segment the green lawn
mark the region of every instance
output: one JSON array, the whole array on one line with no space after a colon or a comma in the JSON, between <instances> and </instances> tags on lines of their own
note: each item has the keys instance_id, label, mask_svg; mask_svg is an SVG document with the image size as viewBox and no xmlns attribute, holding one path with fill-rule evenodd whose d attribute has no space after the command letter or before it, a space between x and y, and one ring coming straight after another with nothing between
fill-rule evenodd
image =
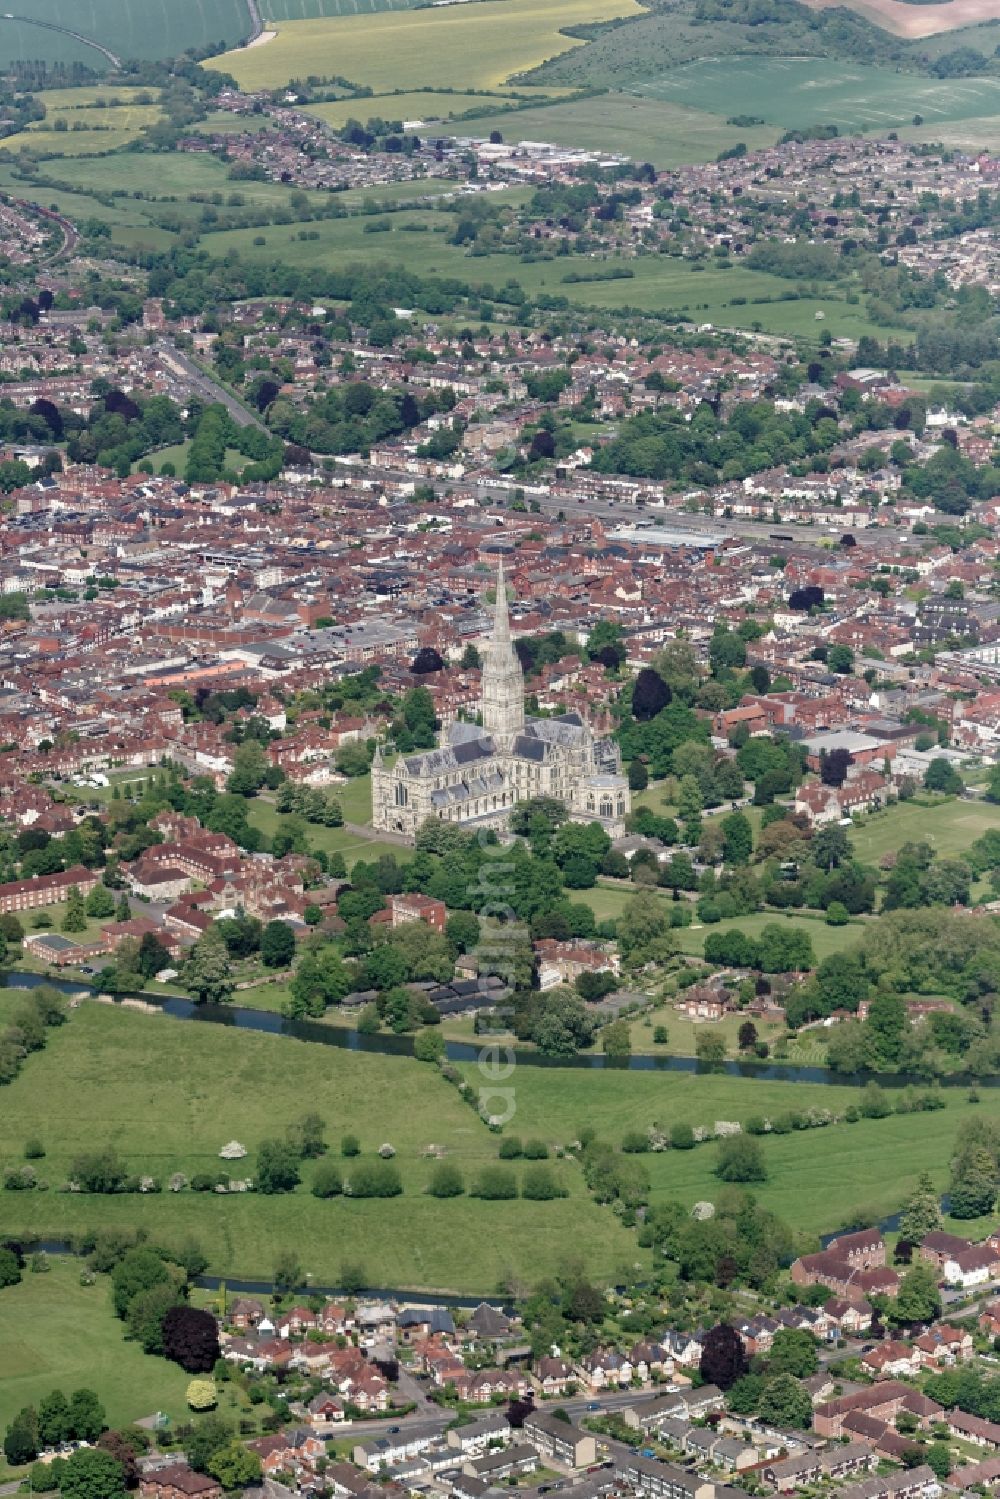
<instances>
[{"instance_id":1,"label":"green lawn","mask_svg":"<svg viewBox=\"0 0 1000 1499\"><path fill-rule=\"evenodd\" d=\"M1000 806L983 801L968 801L942 798L932 802L923 800L897 803L885 811L866 819L863 825L849 832L857 855L863 862L876 864L883 854L896 851L907 841L926 841L932 845L939 857L949 858L959 855L987 830L1000 827Z\"/></svg>"},{"instance_id":2,"label":"green lawn","mask_svg":"<svg viewBox=\"0 0 1000 1499\"><path fill-rule=\"evenodd\" d=\"M101 1276L93 1287L80 1286L80 1261L52 1256L48 1274L25 1272L21 1283L0 1293L0 1427L5 1429L13 1415L25 1404L35 1404L55 1387L67 1394L84 1385L97 1390L111 1426L122 1426L163 1409L177 1421L188 1415L184 1394L190 1376L173 1363L143 1353L137 1344L125 1341L123 1325L111 1310L108 1277Z\"/></svg>"},{"instance_id":3,"label":"green lawn","mask_svg":"<svg viewBox=\"0 0 1000 1499\"><path fill-rule=\"evenodd\" d=\"M412 850L406 847L359 836L345 827L331 828L316 824L309 824L307 838L312 846L328 852L341 852L349 866L359 859L370 861L385 853L394 854L401 862L412 857ZM332 787L333 793L340 802L346 822L368 827L372 821L370 774L347 781L344 785ZM270 838L286 820L285 815L278 813L272 801L256 798L249 805L249 820Z\"/></svg>"},{"instance_id":4,"label":"green lawn","mask_svg":"<svg viewBox=\"0 0 1000 1499\"><path fill-rule=\"evenodd\" d=\"M366 1156L387 1141L395 1146L405 1194L397 1199L318 1201L303 1184L294 1194L276 1197L192 1193L99 1197L42 1192L4 1195L4 1229L55 1237L101 1226L144 1226L159 1243L180 1243L193 1236L203 1244L213 1268L234 1277L269 1276L278 1252L293 1247L315 1282L333 1282L344 1260L362 1262L372 1283L487 1293L508 1270L535 1279L558 1268L571 1249L582 1245L592 1273L604 1276L636 1256L634 1237L591 1203L575 1165L553 1163L571 1196L551 1203L431 1199L422 1190L434 1165L423 1152L435 1143L469 1176L496 1157L497 1140L434 1069L409 1058L383 1057L84 1004L5 1091L0 1128L0 1167L21 1162L24 1140L37 1134L45 1144L44 1174L54 1188L63 1181L77 1152L113 1143L134 1170L160 1175L219 1168L218 1149L233 1137L247 1145L249 1174L260 1139L279 1133L306 1109L321 1112L334 1146L346 1130L358 1133Z\"/></svg>"}]
</instances>

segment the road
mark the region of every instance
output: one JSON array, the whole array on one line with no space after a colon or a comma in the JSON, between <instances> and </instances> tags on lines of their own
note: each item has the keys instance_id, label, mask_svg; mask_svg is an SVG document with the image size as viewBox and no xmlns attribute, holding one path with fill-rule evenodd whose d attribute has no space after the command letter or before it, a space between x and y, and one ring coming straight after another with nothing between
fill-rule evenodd
<instances>
[{"instance_id":1,"label":"road","mask_svg":"<svg viewBox=\"0 0 1000 1499\"><path fill-rule=\"evenodd\" d=\"M183 378L194 392L209 402L222 404L238 426L253 426L265 433L269 431L258 416L248 410L220 384L208 375L185 353L178 349L170 339L160 338L156 346L163 361L179 378Z\"/></svg>"}]
</instances>

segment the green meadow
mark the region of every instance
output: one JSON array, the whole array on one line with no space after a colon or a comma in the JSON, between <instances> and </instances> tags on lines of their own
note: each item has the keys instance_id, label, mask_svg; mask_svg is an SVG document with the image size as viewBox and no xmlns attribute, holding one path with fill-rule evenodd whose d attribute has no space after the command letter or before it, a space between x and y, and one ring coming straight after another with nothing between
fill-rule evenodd
<instances>
[{"instance_id":1,"label":"green meadow","mask_svg":"<svg viewBox=\"0 0 1000 1499\"><path fill-rule=\"evenodd\" d=\"M405 1194L386 1200L314 1199L307 1189L314 1165L303 1166L304 1184L290 1195L171 1193L101 1197L41 1192L6 1194L4 1217L7 1231L57 1236L103 1227L143 1227L167 1245L197 1237L216 1269L236 1278L268 1277L280 1251L293 1248L314 1283L332 1283L345 1260L364 1265L370 1283L487 1293L510 1271L535 1279L559 1267L572 1247L582 1247L594 1275L608 1275L637 1256L634 1237L593 1205L574 1163L551 1163L570 1196L551 1202L486 1202L467 1197L439 1202L423 1192L434 1164L425 1151L439 1145L468 1178L496 1158L497 1140L432 1067L409 1058L374 1055L84 1004L6 1090L0 1128L0 1168L21 1162L26 1138L40 1136L48 1153L40 1165L53 1189L63 1181L77 1152L112 1144L133 1170L162 1176L219 1168L218 1150L230 1139L239 1139L250 1151L244 1170L252 1173L256 1147L309 1109L322 1114L334 1156L345 1131L359 1135L365 1159L386 1143L394 1145Z\"/></svg>"},{"instance_id":2,"label":"green meadow","mask_svg":"<svg viewBox=\"0 0 1000 1499\"><path fill-rule=\"evenodd\" d=\"M96 1387L111 1425L116 1428L163 1410L179 1422L188 1416L184 1392L190 1376L173 1363L144 1353L136 1343L125 1341L123 1324L112 1311L108 1276L99 1276L92 1286L80 1286L80 1261L52 1256L47 1274L25 1271L21 1284L5 1289L0 1299L0 1429L5 1429L16 1412L26 1404L36 1405L55 1387L67 1394L80 1387Z\"/></svg>"}]
</instances>

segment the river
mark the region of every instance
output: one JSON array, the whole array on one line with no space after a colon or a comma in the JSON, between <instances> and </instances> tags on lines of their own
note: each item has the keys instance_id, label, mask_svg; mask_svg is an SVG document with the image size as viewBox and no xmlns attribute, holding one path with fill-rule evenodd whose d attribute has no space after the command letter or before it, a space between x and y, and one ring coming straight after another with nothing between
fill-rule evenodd
<instances>
[{"instance_id":1,"label":"river","mask_svg":"<svg viewBox=\"0 0 1000 1499\"><path fill-rule=\"evenodd\" d=\"M644 1072L648 1071L730 1076L767 1081L836 1086L861 1086L872 1080L887 1088L926 1087L931 1080L910 1074L887 1075L864 1072L848 1075L813 1066L799 1066L752 1059L706 1064L693 1057L637 1055L612 1059L601 1054L581 1054L568 1058L549 1058L532 1050L513 1048L517 1066ZM356 1029L310 1020L289 1019L277 1013L238 1005L197 1004L185 996L133 992L113 996L115 1004L140 1003L171 1018L281 1036L352 1051L399 1056L413 1056L413 1036L384 1034L362 1035ZM82 981L61 979L11 968L0 972L2 986L28 989L46 984L68 995L95 994L99 991ZM447 1040L444 1050L449 1061L470 1063L479 1060L483 1047L472 1043ZM944 1087L999 1087L1000 1076L978 1077L958 1072L940 1080ZM506 1045L502 1038L484 1039L483 1046Z\"/></svg>"}]
</instances>

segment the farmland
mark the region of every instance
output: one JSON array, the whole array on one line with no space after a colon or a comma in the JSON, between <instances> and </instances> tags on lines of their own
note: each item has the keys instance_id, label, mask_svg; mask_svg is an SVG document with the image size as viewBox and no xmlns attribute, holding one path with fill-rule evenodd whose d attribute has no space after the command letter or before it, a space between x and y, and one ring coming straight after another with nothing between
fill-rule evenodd
<instances>
[{"instance_id":1,"label":"farmland","mask_svg":"<svg viewBox=\"0 0 1000 1499\"><path fill-rule=\"evenodd\" d=\"M312 105L308 111L334 128L340 128L351 118L364 121L375 116L390 120L427 119L448 119L471 110L508 109L510 101L499 95L421 90L422 91L392 93L365 98L350 98ZM474 126L470 124L469 129L480 132L482 128L477 118Z\"/></svg>"},{"instance_id":2,"label":"farmland","mask_svg":"<svg viewBox=\"0 0 1000 1499\"><path fill-rule=\"evenodd\" d=\"M487 1292L508 1269L536 1278L560 1266L572 1244L586 1244L593 1273L610 1274L625 1259L636 1259L634 1238L591 1203L575 1166L553 1164L571 1195L555 1202L438 1201L422 1193L433 1164L424 1152L435 1143L468 1175L496 1158L496 1140L432 1068L408 1058L376 1056L112 1010L95 1004L83 1006L7 1090L0 1130L0 1166L20 1160L26 1137L38 1134L46 1145L45 1174L54 1185L62 1181L82 1142L98 1147L111 1142L134 1169L165 1175L218 1168L217 1150L230 1138L241 1139L252 1154L263 1137L278 1134L308 1106L321 1114L334 1147L346 1129L358 1133L366 1157L387 1141L395 1146L405 1194L397 1199L318 1201L302 1186L293 1194L272 1197L191 1193L104 1197L27 1193L4 1205L9 1231L75 1233L94 1226L145 1226L158 1242L179 1243L194 1235L217 1268L232 1276L269 1275L278 1253L292 1247L315 1282L334 1281L343 1261L362 1262L371 1283Z\"/></svg>"},{"instance_id":3,"label":"farmland","mask_svg":"<svg viewBox=\"0 0 1000 1499\"><path fill-rule=\"evenodd\" d=\"M295 77L318 73L336 74L379 91L431 88L496 89L513 76L581 43L565 35L564 28L642 12L636 0L486 0L468 5L290 22L279 26L277 38L265 46L225 54L217 63L248 90L279 87Z\"/></svg>"},{"instance_id":4,"label":"farmland","mask_svg":"<svg viewBox=\"0 0 1000 1499\"><path fill-rule=\"evenodd\" d=\"M25 148L42 152L56 152L68 156L102 153L118 149L136 139L144 128L160 121L161 111L154 95L143 89L114 87L42 90L37 97L46 109L45 118L24 131L4 138L0 143L4 151L15 151Z\"/></svg>"},{"instance_id":5,"label":"farmland","mask_svg":"<svg viewBox=\"0 0 1000 1499\"><path fill-rule=\"evenodd\" d=\"M31 19L73 29L82 36L100 43L122 58L166 58L176 56L188 48L218 43L233 45L250 32L250 16L245 0L200 0L197 5L183 4L151 6L144 0L74 0L70 8L61 0L31 0ZM108 60L94 49L72 40L68 35L26 22L4 20L0 28L0 63L43 57L52 62L84 61L92 69L104 71Z\"/></svg>"},{"instance_id":6,"label":"farmland","mask_svg":"<svg viewBox=\"0 0 1000 1499\"><path fill-rule=\"evenodd\" d=\"M984 77L942 81L841 62L814 59L729 57L696 62L634 85L635 91L647 97L698 106L713 113L746 113L787 128L803 128L818 124L835 124L842 133L863 130L887 130L910 121L917 112L929 126L994 113L1000 108L1000 78Z\"/></svg>"}]
</instances>

